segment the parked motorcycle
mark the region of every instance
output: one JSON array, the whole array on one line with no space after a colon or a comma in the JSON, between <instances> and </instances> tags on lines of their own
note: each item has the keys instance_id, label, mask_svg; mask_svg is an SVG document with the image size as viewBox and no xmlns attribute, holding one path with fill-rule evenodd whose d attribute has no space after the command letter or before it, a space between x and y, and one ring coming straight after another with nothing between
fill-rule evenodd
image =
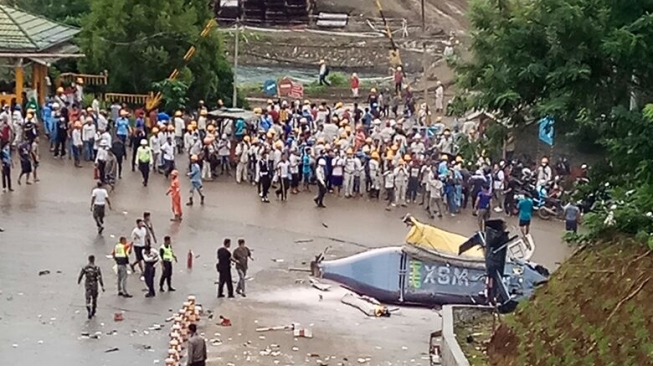
<instances>
[{"instance_id":1,"label":"parked motorcycle","mask_svg":"<svg viewBox=\"0 0 653 366\"><path fill-rule=\"evenodd\" d=\"M561 200L557 199L546 199L543 205L538 208L538 215L541 219L545 220L549 220L554 217L560 220L564 220L564 208Z\"/></svg>"}]
</instances>

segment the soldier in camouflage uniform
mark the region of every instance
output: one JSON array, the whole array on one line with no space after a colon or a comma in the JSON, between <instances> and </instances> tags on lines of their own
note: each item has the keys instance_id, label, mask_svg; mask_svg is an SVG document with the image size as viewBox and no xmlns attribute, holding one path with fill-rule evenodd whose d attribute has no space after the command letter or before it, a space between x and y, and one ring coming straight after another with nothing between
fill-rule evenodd
<instances>
[{"instance_id":1,"label":"soldier in camouflage uniform","mask_svg":"<svg viewBox=\"0 0 653 366\"><path fill-rule=\"evenodd\" d=\"M85 277L85 294L86 306L88 314L88 319L90 319L96 314L98 291L98 283L99 283L103 292L105 291L101 271L99 267L95 265L95 256L91 254L88 258L88 264L82 268L78 278L78 284L80 284L83 277Z\"/></svg>"}]
</instances>

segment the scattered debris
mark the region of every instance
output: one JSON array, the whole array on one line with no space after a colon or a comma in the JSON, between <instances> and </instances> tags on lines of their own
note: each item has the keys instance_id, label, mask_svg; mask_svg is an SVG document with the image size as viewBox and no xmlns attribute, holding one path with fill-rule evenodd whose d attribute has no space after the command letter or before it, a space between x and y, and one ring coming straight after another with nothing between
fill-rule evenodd
<instances>
[{"instance_id":1,"label":"scattered debris","mask_svg":"<svg viewBox=\"0 0 653 366\"><path fill-rule=\"evenodd\" d=\"M162 329L162 325L158 324L153 324L152 326L147 329L152 330L160 330Z\"/></svg>"},{"instance_id":2,"label":"scattered debris","mask_svg":"<svg viewBox=\"0 0 653 366\"><path fill-rule=\"evenodd\" d=\"M304 279L296 279L295 282L295 284L302 284L306 282Z\"/></svg>"},{"instance_id":3,"label":"scattered debris","mask_svg":"<svg viewBox=\"0 0 653 366\"><path fill-rule=\"evenodd\" d=\"M124 319L124 317L123 312L116 312L118 313L114 313L114 321L116 322L123 321Z\"/></svg>"},{"instance_id":4,"label":"scattered debris","mask_svg":"<svg viewBox=\"0 0 653 366\"><path fill-rule=\"evenodd\" d=\"M322 225L323 227L328 228L329 226L327 224L323 222Z\"/></svg>"},{"instance_id":5,"label":"scattered debris","mask_svg":"<svg viewBox=\"0 0 653 366\"><path fill-rule=\"evenodd\" d=\"M358 309L368 316L383 317L389 317L391 314L387 307L380 304L375 300L368 297L363 297L349 293L344 295L340 302L349 305Z\"/></svg>"},{"instance_id":6,"label":"scattered debris","mask_svg":"<svg viewBox=\"0 0 653 366\"><path fill-rule=\"evenodd\" d=\"M284 262L284 259L274 259L273 257L272 261L275 262L280 263Z\"/></svg>"},{"instance_id":7,"label":"scattered debris","mask_svg":"<svg viewBox=\"0 0 653 366\"><path fill-rule=\"evenodd\" d=\"M302 272L311 273L311 270L306 268L289 267L291 268L287 269L291 272Z\"/></svg>"},{"instance_id":8,"label":"scattered debris","mask_svg":"<svg viewBox=\"0 0 653 366\"><path fill-rule=\"evenodd\" d=\"M113 330L111 331L106 333L106 335L116 335L118 333L117 330Z\"/></svg>"},{"instance_id":9,"label":"scattered debris","mask_svg":"<svg viewBox=\"0 0 653 366\"><path fill-rule=\"evenodd\" d=\"M38 344L42 344L45 342L42 340L40 340L36 343Z\"/></svg>"},{"instance_id":10,"label":"scattered debris","mask_svg":"<svg viewBox=\"0 0 653 366\"><path fill-rule=\"evenodd\" d=\"M280 326L266 327L256 328L256 332L265 332L269 331L286 330L294 330L298 324L294 323L290 325Z\"/></svg>"},{"instance_id":11,"label":"scattered debris","mask_svg":"<svg viewBox=\"0 0 653 366\"><path fill-rule=\"evenodd\" d=\"M12 346L13 348L17 348L18 346L18 344L13 344Z\"/></svg>"},{"instance_id":12,"label":"scattered debris","mask_svg":"<svg viewBox=\"0 0 653 366\"><path fill-rule=\"evenodd\" d=\"M38 275L40 276L47 275L48 275L52 272L49 270L42 270L38 272Z\"/></svg>"},{"instance_id":13,"label":"scattered debris","mask_svg":"<svg viewBox=\"0 0 653 366\"><path fill-rule=\"evenodd\" d=\"M293 242L298 243L307 243L312 242L315 240L311 239L298 239Z\"/></svg>"},{"instance_id":14,"label":"scattered debris","mask_svg":"<svg viewBox=\"0 0 653 366\"><path fill-rule=\"evenodd\" d=\"M260 340L265 340L266 337L262 335L258 337Z\"/></svg>"},{"instance_id":15,"label":"scattered debris","mask_svg":"<svg viewBox=\"0 0 653 366\"><path fill-rule=\"evenodd\" d=\"M294 329L293 334L296 337L309 338L313 338L312 331L309 329L304 328L300 329Z\"/></svg>"},{"instance_id":16,"label":"scattered debris","mask_svg":"<svg viewBox=\"0 0 653 366\"><path fill-rule=\"evenodd\" d=\"M149 345L142 345L142 348L145 350L150 350L153 348Z\"/></svg>"},{"instance_id":17,"label":"scattered debris","mask_svg":"<svg viewBox=\"0 0 653 366\"><path fill-rule=\"evenodd\" d=\"M212 346L218 346L222 344L222 341L219 339L211 339L210 342Z\"/></svg>"},{"instance_id":18,"label":"scattered debris","mask_svg":"<svg viewBox=\"0 0 653 366\"><path fill-rule=\"evenodd\" d=\"M223 326L231 326L232 324L230 320L231 319L226 318L221 315L219 316L220 322L218 325Z\"/></svg>"},{"instance_id":19,"label":"scattered debris","mask_svg":"<svg viewBox=\"0 0 653 366\"><path fill-rule=\"evenodd\" d=\"M297 351L300 349L298 347L294 346L293 348L292 346L292 351Z\"/></svg>"},{"instance_id":20,"label":"scattered debris","mask_svg":"<svg viewBox=\"0 0 653 366\"><path fill-rule=\"evenodd\" d=\"M105 349L105 353L115 352L119 350L119 348L117 347L113 347L115 348L110 348L106 350Z\"/></svg>"},{"instance_id":21,"label":"scattered debris","mask_svg":"<svg viewBox=\"0 0 653 366\"><path fill-rule=\"evenodd\" d=\"M309 280L312 286L313 287L321 291L328 291L331 287L331 285L325 284L320 283L319 281L313 278L310 278Z\"/></svg>"}]
</instances>

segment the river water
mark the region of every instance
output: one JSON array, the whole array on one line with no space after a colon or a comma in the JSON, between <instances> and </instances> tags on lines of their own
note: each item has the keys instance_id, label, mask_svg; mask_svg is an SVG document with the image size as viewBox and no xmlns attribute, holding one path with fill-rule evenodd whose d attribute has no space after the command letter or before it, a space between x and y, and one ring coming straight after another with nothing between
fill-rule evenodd
<instances>
[{"instance_id":1,"label":"river water","mask_svg":"<svg viewBox=\"0 0 653 366\"><path fill-rule=\"evenodd\" d=\"M270 67L245 65L241 66L239 64L237 72L237 85L241 86L243 85L262 84L267 80L277 80L284 77L290 77L305 84L310 83L317 80L318 69L309 69L282 67ZM388 76L386 75L363 74L359 73L358 76L363 80L370 79L374 79Z\"/></svg>"}]
</instances>

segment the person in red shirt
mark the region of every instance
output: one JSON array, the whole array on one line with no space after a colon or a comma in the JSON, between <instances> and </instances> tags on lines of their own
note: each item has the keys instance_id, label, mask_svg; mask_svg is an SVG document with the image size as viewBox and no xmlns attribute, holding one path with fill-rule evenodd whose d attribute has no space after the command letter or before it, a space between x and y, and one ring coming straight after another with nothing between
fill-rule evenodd
<instances>
[{"instance_id":1,"label":"person in red shirt","mask_svg":"<svg viewBox=\"0 0 653 366\"><path fill-rule=\"evenodd\" d=\"M394 72L395 94L400 95L402 88L403 77L404 77L403 71L401 66L397 66L397 67Z\"/></svg>"},{"instance_id":2,"label":"person in red shirt","mask_svg":"<svg viewBox=\"0 0 653 366\"><path fill-rule=\"evenodd\" d=\"M358 98L359 94L359 91L360 81L356 73L352 73L350 80L350 85L352 93L353 98Z\"/></svg>"}]
</instances>

